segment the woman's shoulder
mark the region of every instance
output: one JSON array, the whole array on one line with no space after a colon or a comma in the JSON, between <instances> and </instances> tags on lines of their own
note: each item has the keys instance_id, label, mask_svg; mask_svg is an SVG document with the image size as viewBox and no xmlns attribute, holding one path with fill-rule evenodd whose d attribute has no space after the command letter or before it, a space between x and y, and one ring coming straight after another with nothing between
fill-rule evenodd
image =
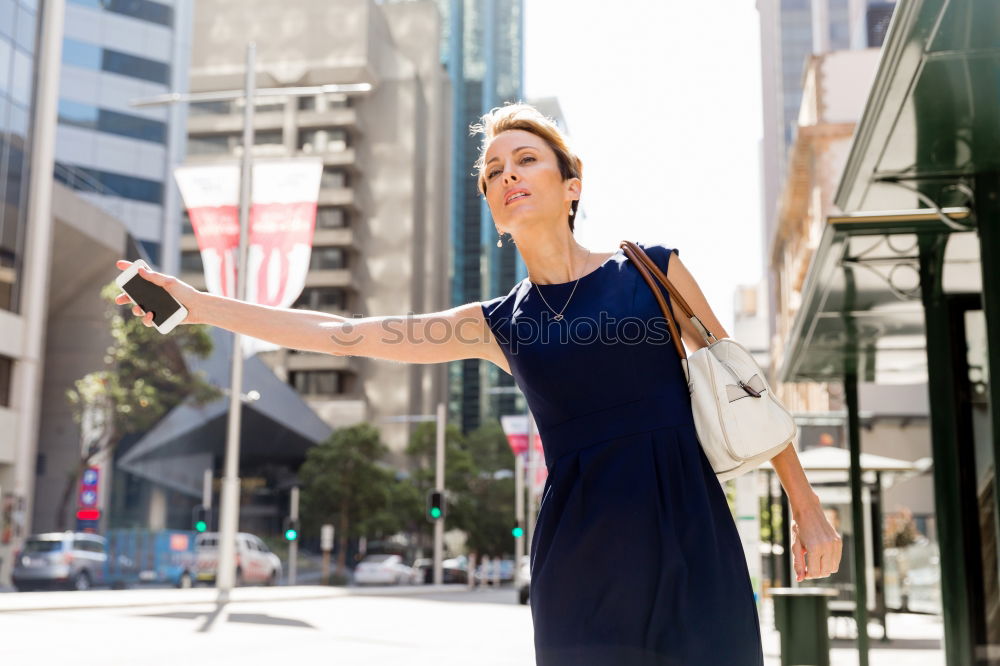
<instances>
[{"instance_id":1,"label":"woman's shoulder","mask_svg":"<svg viewBox=\"0 0 1000 666\"><path fill-rule=\"evenodd\" d=\"M488 318L496 313L505 311L509 312L513 310L514 305L522 291L527 283L527 278L525 278L514 284L508 293L503 295L486 300L480 301L484 313Z\"/></svg>"}]
</instances>

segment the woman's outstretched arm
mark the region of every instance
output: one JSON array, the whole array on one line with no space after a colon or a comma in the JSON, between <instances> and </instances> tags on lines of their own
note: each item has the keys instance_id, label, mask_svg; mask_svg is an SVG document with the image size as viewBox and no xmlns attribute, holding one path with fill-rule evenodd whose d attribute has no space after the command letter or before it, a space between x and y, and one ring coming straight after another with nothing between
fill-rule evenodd
<instances>
[{"instance_id":1,"label":"woman's outstretched arm","mask_svg":"<svg viewBox=\"0 0 1000 666\"><path fill-rule=\"evenodd\" d=\"M356 318L351 319L327 313L258 305L202 292L173 276L140 269L139 276L163 287L189 311L184 324L208 324L274 343L287 348L345 356L362 356L411 363L435 363L470 358L480 358L492 361L509 373L507 362L484 318L480 303L474 302L436 313L416 315ZM152 326L152 312L144 312L136 305L131 309L148 326ZM129 304L130 298L122 292L115 300L120 304ZM116 266L124 271L132 263L121 259Z\"/></svg>"}]
</instances>

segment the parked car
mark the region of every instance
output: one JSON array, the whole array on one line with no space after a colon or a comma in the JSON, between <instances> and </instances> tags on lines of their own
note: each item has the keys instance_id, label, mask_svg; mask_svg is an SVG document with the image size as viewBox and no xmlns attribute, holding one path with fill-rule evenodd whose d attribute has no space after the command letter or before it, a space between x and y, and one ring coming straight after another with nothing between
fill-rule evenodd
<instances>
[{"instance_id":1,"label":"parked car","mask_svg":"<svg viewBox=\"0 0 1000 666\"><path fill-rule=\"evenodd\" d=\"M67 531L32 535L27 539L23 548L15 555L12 576L13 585L19 591L49 588L84 590L90 589L94 584L105 584L105 567L107 559L105 538L95 534Z\"/></svg>"},{"instance_id":2,"label":"parked car","mask_svg":"<svg viewBox=\"0 0 1000 666\"><path fill-rule=\"evenodd\" d=\"M193 587L196 561L195 548L196 532L184 530L152 530L137 528L110 529L105 535L107 552L106 583L119 587L146 584L168 584L181 588Z\"/></svg>"},{"instance_id":3,"label":"parked car","mask_svg":"<svg viewBox=\"0 0 1000 666\"><path fill-rule=\"evenodd\" d=\"M530 558L527 554L521 557L518 575L517 590L519 603L523 605L528 603L529 599L529 591L531 574L530 571Z\"/></svg>"},{"instance_id":4,"label":"parked car","mask_svg":"<svg viewBox=\"0 0 1000 666\"><path fill-rule=\"evenodd\" d=\"M469 581L466 569L459 566L455 559L447 559L442 561L442 582L445 584L465 584ZM421 558L416 560L413 566L421 574L419 578L427 585L433 583L433 559L429 558Z\"/></svg>"},{"instance_id":5,"label":"parked car","mask_svg":"<svg viewBox=\"0 0 1000 666\"><path fill-rule=\"evenodd\" d=\"M366 556L359 562L354 571L354 582L360 585L369 584L418 584L422 581L421 572L404 563L401 556L393 554L372 554Z\"/></svg>"},{"instance_id":6,"label":"parked car","mask_svg":"<svg viewBox=\"0 0 1000 666\"><path fill-rule=\"evenodd\" d=\"M282 576L282 565L280 559L255 535L247 533L236 533L236 586L251 583L260 583L275 586ZM218 548L219 534L214 532L205 532L197 536L195 545L197 562L195 579L199 582L215 582L218 563Z\"/></svg>"}]
</instances>

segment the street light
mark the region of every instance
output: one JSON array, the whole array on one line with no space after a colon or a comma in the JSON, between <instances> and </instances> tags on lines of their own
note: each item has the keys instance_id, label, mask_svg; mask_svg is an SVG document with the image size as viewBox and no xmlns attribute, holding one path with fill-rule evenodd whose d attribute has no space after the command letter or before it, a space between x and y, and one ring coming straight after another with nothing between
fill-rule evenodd
<instances>
[{"instance_id":1,"label":"street light","mask_svg":"<svg viewBox=\"0 0 1000 666\"><path fill-rule=\"evenodd\" d=\"M170 93L131 101L131 105L139 107L198 102L244 100L244 114L241 165L239 250L237 260L237 273L236 300L244 300L246 288L247 245L252 177L252 157L254 142L254 113L256 100L261 97L292 97L309 96L327 93L369 92L373 87L369 84L331 84L316 86L256 89L255 70L256 45L249 42L246 51L245 87L241 90L195 93ZM235 549L239 512L239 480L238 475L241 407L240 403L243 369L241 334L234 332L230 388L230 402L228 418L223 482L220 502L219 549L216 583L222 597L227 597L235 582Z\"/></svg>"}]
</instances>

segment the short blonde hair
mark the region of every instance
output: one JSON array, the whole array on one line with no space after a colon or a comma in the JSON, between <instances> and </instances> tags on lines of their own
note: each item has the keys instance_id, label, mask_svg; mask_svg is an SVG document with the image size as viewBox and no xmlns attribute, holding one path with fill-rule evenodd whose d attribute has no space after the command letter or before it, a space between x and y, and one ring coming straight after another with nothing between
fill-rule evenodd
<instances>
[{"instance_id":1,"label":"short blonde hair","mask_svg":"<svg viewBox=\"0 0 1000 666\"><path fill-rule=\"evenodd\" d=\"M479 156L474 166L478 170L478 190L485 196L487 188L485 162L486 152L492 140L503 132L511 130L521 130L529 132L544 140L556 155L561 175L564 181L574 177L582 179L582 161L569 146L565 136L552 119L545 116L533 106L520 102L494 108L482 116L480 122L470 126L470 134L483 133ZM571 205L571 213L568 220L571 231L574 231L574 219L580 200L574 200Z\"/></svg>"}]
</instances>

